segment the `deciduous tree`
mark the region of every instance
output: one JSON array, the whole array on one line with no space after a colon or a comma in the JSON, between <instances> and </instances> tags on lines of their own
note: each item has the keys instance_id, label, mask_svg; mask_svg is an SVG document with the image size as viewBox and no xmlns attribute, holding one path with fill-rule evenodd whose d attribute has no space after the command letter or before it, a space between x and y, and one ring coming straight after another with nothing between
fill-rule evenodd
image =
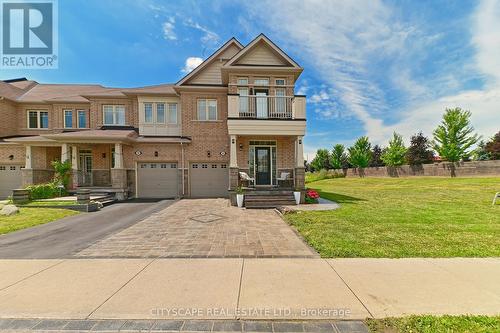
<instances>
[{"instance_id":1,"label":"deciduous tree","mask_svg":"<svg viewBox=\"0 0 500 333\"><path fill-rule=\"evenodd\" d=\"M349 156L348 162L354 167L360 168L364 168L368 166L371 158L371 145L369 141L368 137L364 136L357 139L353 146L348 148Z\"/></svg>"},{"instance_id":2,"label":"deciduous tree","mask_svg":"<svg viewBox=\"0 0 500 333\"><path fill-rule=\"evenodd\" d=\"M393 137L389 142L389 146L384 151L381 157L382 161L388 166L399 166L405 164L405 157L407 150L404 144L402 136L395 132L394 132Z\"/></svg>"},{"instance_id":3,"label":"deciduous tree","mask_svg":"<svg viewBox=\"0 0 500 333\"><path fill-rule=\"evenodd\" d=\"M434 154L431 148L430 140L421 133L423 132L419 132L411 137L410 141L410 145L407 151L406 156L406 162L411 165L418 165L433 162L433 158Z\"/></svg>"},{"instance_id":4,"label":"deciduous tree","mask_svg":"<svg viewBox=\"0 0 500 333\"><path fill-rule=\"evenodd\" d=\"M480 138L477 134L474 134L474 130L470 123L471 112L457 107L453 109L446 109L441 124L433 131L434 137L433 147L440 156L444 159L451 162L456 162L469 157L471 152L470 149Z\"/></svg>"}]
</instances>

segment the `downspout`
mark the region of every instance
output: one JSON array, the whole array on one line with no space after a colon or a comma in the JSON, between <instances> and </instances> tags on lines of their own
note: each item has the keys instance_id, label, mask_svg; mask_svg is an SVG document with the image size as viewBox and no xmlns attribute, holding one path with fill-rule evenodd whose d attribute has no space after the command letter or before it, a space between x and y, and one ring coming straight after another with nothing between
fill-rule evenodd
<instances>
[{"instance_id":1,"label":"downspout","mask_svg":"<svg viewBox=\"0 0 500 333\"><path fill-rule=\"evenodd\" d=\"M185 178L184 174L185 170L184 155L184 147L182 142L180 143L181 147L181 157L182 175L182 194L184 198L185 192Z\"/></svg>"}]
</instances>

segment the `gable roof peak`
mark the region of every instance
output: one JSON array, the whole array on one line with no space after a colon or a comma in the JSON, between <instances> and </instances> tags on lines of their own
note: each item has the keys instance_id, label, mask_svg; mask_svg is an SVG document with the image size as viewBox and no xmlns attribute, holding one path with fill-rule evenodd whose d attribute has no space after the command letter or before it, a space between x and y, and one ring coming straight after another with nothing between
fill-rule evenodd
<instances>
[{"instance_id":1,"label":"gable roof peak","mask_svg":"<svg viewBox=\"0 0 500 333\"><path fill-rule=\"evenodd\" d=\"M256 47L260 42L264 42L268 47L287 63L292 67L300 68L302 67L280 48L270 39L263 33L260 33L249 43L230 59L223 67L226 68L233 65L237 63L239 59L242 59L248 52Z\"/></svg>"}]
</instances>

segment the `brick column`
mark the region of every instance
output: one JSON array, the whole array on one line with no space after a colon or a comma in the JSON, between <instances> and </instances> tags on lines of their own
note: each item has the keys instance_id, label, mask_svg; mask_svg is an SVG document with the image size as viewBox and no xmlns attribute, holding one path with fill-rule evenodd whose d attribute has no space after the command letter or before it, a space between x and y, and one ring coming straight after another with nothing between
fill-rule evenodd
<instances>
[{"instance_id":1,"label":"brick column","mask_svg":"<svg viewBox=\"0 0 500 333\"><path fill-rule=\"evenodd\" d=\"M72 175L72 182L71 186L74 190L79 185L78 180L78 151L77 146L71 146L71 155Z\"/></svg>"}]
</instances>

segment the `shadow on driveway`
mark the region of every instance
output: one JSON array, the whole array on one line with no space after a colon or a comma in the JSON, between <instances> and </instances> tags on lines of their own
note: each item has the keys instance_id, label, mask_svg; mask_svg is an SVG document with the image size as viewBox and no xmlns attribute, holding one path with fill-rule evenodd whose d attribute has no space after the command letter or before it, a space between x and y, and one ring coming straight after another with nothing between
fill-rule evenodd
<instances>
[{"instance_id":1,"label":"shadow on driveway","mask_svg":"<svg viewBox=\"0 0 500 333\"><path fill-rule=\"evenodd\" d=\"M60 220L11 233L0 236L0 259L40 259L67 258L98 241L133 225L154 213L160 211L172 204L175 200L141 200L137 199L118 203L108 206L97 212L81 214L64 218Z\"/></svg>"}]
</instances>

